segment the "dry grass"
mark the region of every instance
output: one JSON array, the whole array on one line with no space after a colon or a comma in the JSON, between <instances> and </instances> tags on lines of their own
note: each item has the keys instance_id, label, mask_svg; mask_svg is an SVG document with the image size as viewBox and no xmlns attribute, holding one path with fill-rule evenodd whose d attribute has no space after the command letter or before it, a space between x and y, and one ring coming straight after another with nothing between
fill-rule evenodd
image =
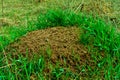
<instances>
[{"instance_id":1,"label":"dry grass","mask_svg":"<svg viewBox=\"0 0 120 80\"><path fill-rule=\"evenodd\" d=\"M115 23L114 25L118 27L119 25L120 27L120 22L119 17L120 19L119 13L120 15L120 8L119 10L120 5L116 3L119 3L119 0L115 0L114 2L111 0L46 0L39 2L36 3L37 0L33 1L34 0L28 0L30 1L26 0L27 1L19 0L21 1L17 0L12 1L8 0L10 1L6 0L4 0L4 5L3 3L4 9L3 7L4 13L4 15L3 20L4 18L8 20L10 21L7 22L10 23L8 22L11 21L13 22L10 22L11 23L14 25L19 25L23 26L27 24L28 16L30 20L35 19L36 16L40 14L39 13L47 10L51 8L57 9L55 8L69 9L76 12L84 12L90 14L96 15L97 14L102 17L106 19L106 20L110 20L114 23ZM6 25L6 26L10 26L8 25L10 24ZM1 16L1 11L0 14Z\"/></svg>"}]
</instances>

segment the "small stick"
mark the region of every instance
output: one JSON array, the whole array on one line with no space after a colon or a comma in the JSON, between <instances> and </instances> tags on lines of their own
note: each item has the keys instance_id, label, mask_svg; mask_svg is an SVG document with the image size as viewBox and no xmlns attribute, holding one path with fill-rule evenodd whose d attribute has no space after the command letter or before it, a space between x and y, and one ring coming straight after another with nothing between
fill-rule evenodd
<instances>
[{"instance_id":1,"label":"small stick","mask_svg":"<svg viewBox=\"0 0 120 80\"><path fill-rule=\"evenodd\" d=\"M75 11L75 14L77 12L80 7L81 7L82 9L84 0L82 0L82 1L79 5Z\"/></svg>"},{"instance_id":2,"label":"small stick","mask_svg":"<svg viewBox=\"0 0 120 80\"><path fill-rule=\"evenodd\" d=\"M5 66L0 67L0 69L1 69L14 65L12 64L8 64Z\"/></svg>"},{"instance_id":3,"label":"small stick","mask_svg":"<svg viewBox=\"0 0 120 80\"><path fill-rule=\"evenodd\" d=\"M3 0L1 0L2 4L2 18L3 16Z\"/></svg>"},{"instance_id":4,"label":"small stick","mask_svg":"<svg viewBox=\"0 0 120 80\"><path fill-rule=\"evenodd\" d=\"M1 11L2 9L2 16L1 14L2 18L4 17L3 12L3 0L1 0L2 4L1 7L2 7ZM3 26L3 22L2 20L2 24Z\"/></svg>"}]
</instances>

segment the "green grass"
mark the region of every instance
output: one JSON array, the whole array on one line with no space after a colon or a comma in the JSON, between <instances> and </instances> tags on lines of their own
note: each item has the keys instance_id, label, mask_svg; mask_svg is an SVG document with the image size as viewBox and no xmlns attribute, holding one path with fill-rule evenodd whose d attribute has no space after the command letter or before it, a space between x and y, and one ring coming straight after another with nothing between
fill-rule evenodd
<instances>
[{"instance_id":1,"label":"green grass","mask_svg":"<svg viewBox=\"0 0 120 80\"><path fill-rule=\"evenodd\" d=\"M59 80L59 79L63 80L74 79L72 80L87 79L96 80L100 79L111 80L119 80L120 78L120 33L110 24L106 24L106 22L98 17L95 17L81 13L75 13L74 11L66 9L67 10L59 9L54 9L50 10L50 9L44 12L39 14L36 21L29 21L29 18L26 19L28 23L27 22L27 27L26 27L19 25L20 26L4 27L2 28L0 34L0 52L1 50L0 59L0 79L5 80L30 80L31 77L35 78L39 80L51 79L55 80ZM39 53L35 55L34 54L30 61L28 55L30 54L26 52L26 56L20 55L16 56L18 57L13 57L10 52L10 54L6 56L4 49L5 47L27 33L34 30L43 29L50 27L54 27L56 26L63 26L65 27L76 26L80 27L82 31L82 35L80 37L79 42L83 44L88 47L88 50L90 54L91 59L86 62L90 63L91 64L84 63L84 65L77 64L76 68L80 72L72 72L69 67L65 64L64 66L60 66L60 65L59 61L56 65L53 65L50 61L50 56L52 51L48 48L46 52L48 56L46 56L41 53ZM80 57L77 55L73 53L72 59L77 62L80 62Z\"/></svg>"},{"instance_id":2,"label":"green grass","mask_svg":"<svg viewBox=\"0 0 120 80\"><path fill-rule=\"evenodd\" d=\"M105 22L99 19L96 20L98 21L94 21L91 17L89 20L88 18L88 22L87 20L85 26L83 26L84 31L82 32L84 33L81 38L82 39L81 42L85 44L93 45L95 47L99 47L97 48L101 51L105 51L112 54L111 55L115 54L113 53L120 53L120 41L119 43L120 39L120 35L117 31L116 33L116 29L110 25L106 25Z\"/></svg>"},{"instance_id":3,"label":"green grass","mask_svg":"<svg viewBox=\"0 0 120 80\"><path fill-rule=\"evenodd\" d=\"M19 55L17 59L11 57L14 57L10 55L8 57L7 55L7 60L8 58L11 63L11 66L7 66L9 65L4 63L5 62L0 62L3 64L1 66L6 66L2 68L3 67L0 67L0 78L3 80L7 80L5 79L9 80L7 79L12 80L16 80L17 78L17 80L21 79L25 80L29 80L31 75L33 74L37 75L41 74L39 75L42 75L42 72L44 68L45 63L44 60L43 56L36 57L39 55L33 57L35 58L32 60L28 60L28 59L27 55L26 57L21 55Z\"/></svg>"},{"instance_id":4,"label":"green grass","mask_svg":"<svg viewBox=\"0 0 120 80\"><path fill-rule=\"evenodd\" d=\"M8 33L10 35L4 36L4 35L0 37L0 41L3 48L9 44L11 42L12 42L21 36L25 34L30 31L38 29L42 29L50 27L59 26L69 27L70 26L75 26L73 25L80 27L83 31L82 37L81 35L80 38L80 42L88 46L89 47L89 52L91 56L92 60L91 58L90 62L93 62L94 66L89 65L85 64L81 66L78 63L78 70L82 71L82 72L86 77L87 78L94 78L99 79L102 77L99 76L104 76L103 78L106 79L116 79L116 80L120 78L120 63L119 65L120 59L120 45L119 41L120 37L119 33L116 32L115 28L114 28L109 25L105 24L105 22L97 17L95 18L91 16L87 16L81 13L79 14L69 11L63 11L60 9L58 10L49 10L47 13L43 14L41 13L38 17L37 21L33 24L30 24L30 27L24 28L12 27L8 27L4 28ZM56 65L56 68L49 62L51 66L51 74L48 74L44 73L45 67L46 69L45 62L46 62L44 57L42 54L40 57L34 58L32 58L36 60L29 61L27 55L26 57L20 56L17 59L13 58L12 60L11 56L7 56L7 58L4 58L5 55L1 54L1 57L3 56L0 61L1 64L0 73L2 79L27 79L29 80L31 75L33 74L38 78L43 80L48 78L55 79L64 79L61 77L65 77L68 78L73 77L70 79L80 79L80 77L82 78L84 77L78 74L80 73L74 73L70 74L71 71L68 68L68 71L64 71L64 67L62 67L58 65ZM7 59L11 61L11 66L8 65L8 61L7 63L3 63L8 60L5 59ZM47 51L49 58L51 53L50 49L49 48ZM30 29L31 25L35 25L37 27ZM77 57L77 61L74 57L72 58L76 60L76 62L79 62L79 57ZM100 53L104 54L104 57L100 55L102 54ZM5 67L1 68L3 67L2 66L7 66ZM49 76L44 76L47 75Z\"/></svg>"}]
</instances>

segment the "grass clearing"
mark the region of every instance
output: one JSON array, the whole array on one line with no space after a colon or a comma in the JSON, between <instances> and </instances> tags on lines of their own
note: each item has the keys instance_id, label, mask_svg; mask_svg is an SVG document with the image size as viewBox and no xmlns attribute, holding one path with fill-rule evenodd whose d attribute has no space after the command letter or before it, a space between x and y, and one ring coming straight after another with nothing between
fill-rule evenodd
<instances>
[{"instance_id":1,"label":"grass clearing","mask_svg":"<svg viewBox=\"0 0 120 80\"><path fill-rule=\"evenodd\" d=\"M82 79L96 79L115 80L119 80L120 78L120 41L120 33L116 31L118 30L110 24L106 24L106 22L102 19L98 17L81 13L77 13L73 11L72 12L72 8L64 10L65 9L60 9L56 8L58 9L51 9L46 10L38 15L37 19L32 21L28 19L27 27L23 26L23 27L19 26L15 27L7 27L1 28L2 30L0 34L0 52L1 50L0 59L0 79L4 80L8 79L9 80L28 80L32 80L36 79L38 80L51 79L55 80L59 79L64 80L73 79L77 80ZM66 27L75 26L79 27L82 31L82 34L79 39L79 44L83 43L87 47L88 51L89 54L80 56L80 55L73 52L69 57L72 61L76 61L74 62L74 66L75 70L72 70L70 64L71 64L67 58L63 57L64 62L63 66L59 61L54 64L51 60L51 58L52 50L48 47L47 51L46 49L46 53L44 56L44 53L40 52L37 54L34 53L31 58L30 60L29 55L29 54L26 50L26 55L22 55L18 54L18 56L13 57L11 52L10 51L8 55L4 49L8 45L27 33L34 30L43 29L51 27L55 27L56 26L62 26ZM82 58L86 58L83 61L82 60L81 62ZM66 4L61 4L64 5Z\"/></svg>"}]
</instances>

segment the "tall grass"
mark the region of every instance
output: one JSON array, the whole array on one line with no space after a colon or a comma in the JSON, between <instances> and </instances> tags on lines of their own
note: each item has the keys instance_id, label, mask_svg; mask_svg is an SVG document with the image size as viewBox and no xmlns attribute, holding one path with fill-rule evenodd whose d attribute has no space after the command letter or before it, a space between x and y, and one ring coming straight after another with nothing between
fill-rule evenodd
<instances>
[{"instance_id":1,"label":"tall grass","mask_svg":"<svg viewBox=\"0 0 120 80\"><path fill-rule=\"evenodd\" d=\"M82 36L81 37L81 41L79 41L85 44L94 45L92 46L96 47L101 51L105 51L111 54L112 55L115 53L120 53L120 41L119 43L120 39L120 35L113 26L109 25L108 25L103 21L99 19L95 20L92 18L91 19L87 19L89 20L85 22L88 23L84 25L86 26L83 26L84 31Z\"/></svg>"},{"instance_id":2,"label":"tall grass","mask_svg":"<svg viewBox=\"0 0 120 80\"><path fill-rule=\"evenodd\" d=\"M45 66L45 62L43 61L45 61L43 56L40 55L39 58L37 54L37 56L34 56L33 60L28 60L28 56L24 57L26 56L18 55L18 58L17 59L12 56L10 55L12 54L8 55L7 58L9 59L9 63L12 65L8 66L8 65L4 63L4 57L0 62L2 65L0 65L4 67L0 67L0 78L3 80L7 80L5 79L10 80L20 80L18 79L22 80L20 79L25 80L30 80L30 78L32 75L36 76L34 75L38 75L38 72L41 76L42 74L42 72ZM42 79L42 76L41 77Z\"/></svg>"}]
</instances>

